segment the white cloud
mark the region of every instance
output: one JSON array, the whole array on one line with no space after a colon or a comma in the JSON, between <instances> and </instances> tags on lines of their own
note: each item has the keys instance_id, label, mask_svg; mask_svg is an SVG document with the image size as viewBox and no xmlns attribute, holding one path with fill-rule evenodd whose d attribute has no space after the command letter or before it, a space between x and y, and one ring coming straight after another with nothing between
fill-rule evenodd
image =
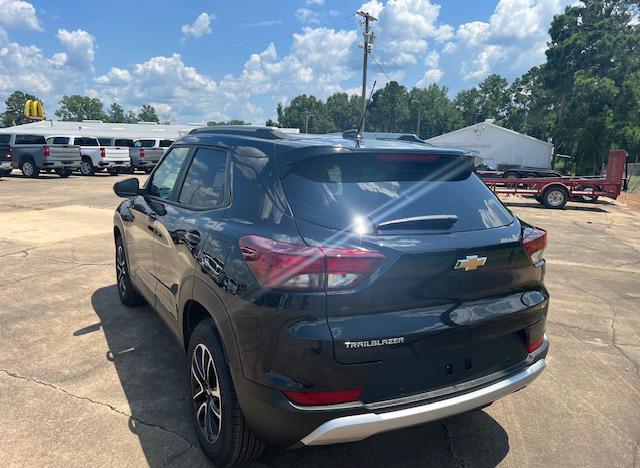
<instances>
[{"instance_id":1,"label":"white cloud","mask_svg":"<svg viewBox=\"0 0 640 468\"><path fill-rule=\"evenodd\" d=\"M465 80L479 80L491 73L510 71L520 73L533 66L545 61L544 53L548 36L548 29L554 15L559 13L575 0L500 0L488 22L476 21L463 24L458 27L454 41L448 42L441 52L450 54L459 53L462 61L460 72Z\"/></svg>"},{"instance_id":2,"label":"white cloud","mask_svg":"<svg viewBox=\"0 0 640 468\"><path fill-rule=\"evenodd\" d=\"M415 86L422 87L427 87L431 84L439 82L444 75L444 73L441 69L435 68L431 68L426 71L422 79L417 82Z\"/></svg>"},{"instance_id":3,"label":"white cloud","mask_svg":"<svg viewBox=\"0 0 640 468\"><path fill-rule=\"evenodd\" d=\"M131 81L131 75L128 70L115 67L112 67L110 71L106 74L95 78L96 82L103 85L120 84L127 83Z\"/></svg>"},{"instance_id":4,"label":"white cloud","mask_svg":"<svg viewBox=\"0 0 640 468\"><path fill-rule=\"evenodd\" d=\"M371 25L378 38L374 47L374 54L379 55L382 61L387 65L398 67L409 66L418 63L419 59L426 54L430 39L440 44L454 37L454 29L449 25L438 22L440 6L427 0L388 0L386 4L376 0L371 0L361 6L360 10L368 12L379 20Z\"/></svg>"},{"instance_id":5,"label":"white cloud","mask_svg":"<svg viewBox=\"0 0 640 468\"><path fill-rule=\"evenodd\" d=\"M296 10L294 15L297 20L303 23L310 24L319 23L319 14L307 8L300 8Z\"/></svg>"},{"instance_id":6,"label":"white cloud","mask_svg":"<svg viewBox=\"0 0 640 468\"><path fill-rule=\"evenodd\" d=\"M36 14L36 11L32 4L28 2L20 0L0 0L0 24L10 28L34 30L39 31L43 30L42 26Z\"/></svg>"},{"instance_id":7,"label":"white cloud","mask_svg":"<svg viewBox=\"0 0 640 468\"><path fill-rule=\"evenodd\" d=\"M197 17L193 23L189 24L182 25L181 30L183 36L183 40L190 37L195 38L199 38L203 36L212 32L210 25L211 21L216 17L207 13L203 12Z\"/></svg>"},{"instance_id":8,"label":"white cloud","mask_svg":"<svg viewBox=\"0 0 640 468\"><path fill-rule=\"evenodd\" d=\"M325 1L326 0L305 0L305 4L308 5L323 5Z\"/></svg>"},{"instance_id":9,"label":"white cloud","mask_svg":"<svg viewBox=\"0 0 640 468\"><path fill-rule=\"evenodd\" d=\"M69 31L65 29L59 29L57 33L57 37L66 48L65 63L72 67L82 70L93 70L93 63L95 55L94 48L94 43L95 39L91 34L86 31L79 29L73 31ZM60 54L58 58L62 57Z\"/></svg>"},{"instance_id":10,"label":"white cloud","mask_svg":"<svg viewBox=\"0 0 640 468\"><path fill-rule=\"evenodd\" d=\"M253 27L265 27L279 25L283 23L281 20L266 20L257 22L251 23L249 23L248 26Z\"/></svg>"}]
</instances>

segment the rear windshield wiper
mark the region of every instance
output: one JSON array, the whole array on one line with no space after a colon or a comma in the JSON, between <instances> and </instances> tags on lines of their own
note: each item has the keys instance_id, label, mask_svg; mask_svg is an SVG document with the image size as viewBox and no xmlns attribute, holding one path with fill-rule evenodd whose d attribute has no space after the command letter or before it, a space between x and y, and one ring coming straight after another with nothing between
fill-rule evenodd
<instances>
[{"instance_id":1,"label":"rear windshield wiper","mask_svg":"<svg viewBox=\"0 0 640 468\"><path fill-rule=\"evenodd\" d=\"M441 229L448 229L454 225L459 218L455 215L430 215L426 216L420 216L395 219L379 223L376 227L377 230L418 230Z\"/></svg>"}]
</instances>

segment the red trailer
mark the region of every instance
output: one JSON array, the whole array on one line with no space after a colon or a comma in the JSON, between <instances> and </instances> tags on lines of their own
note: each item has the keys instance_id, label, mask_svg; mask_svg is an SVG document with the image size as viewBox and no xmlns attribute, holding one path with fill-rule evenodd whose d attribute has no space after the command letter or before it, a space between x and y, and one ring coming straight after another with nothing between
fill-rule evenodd
<instances>
[{"instance_id":1,"label":"red trailer","mask_svg":"<svg viewBox=\"0 0 640 468\"><path fill-rule=\"evenodd\" d=\"M523 178L499 178L491 177L482 179L487 186L497 194L529 195L534 196L536 200L548 208L561 209L573 197L583 197L588 200L603 196L615 199L619 196L623 188L626 171L627 151L618 149L610 151L608 158L606 176L545 177Z\"/></svg>"}]
</instances>

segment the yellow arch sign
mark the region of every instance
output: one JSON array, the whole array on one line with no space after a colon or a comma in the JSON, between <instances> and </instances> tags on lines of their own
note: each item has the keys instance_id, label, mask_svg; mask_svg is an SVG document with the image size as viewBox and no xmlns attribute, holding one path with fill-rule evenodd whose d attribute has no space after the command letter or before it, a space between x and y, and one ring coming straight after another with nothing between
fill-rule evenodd
<instances>
[{"instance_id":1,"label":"yellow arch sign","mask_svg":"<svg viewBox=\"0 0 640 468\"><path fill-rule=\"evenodd\" d=\"M34 120L44 120L45 116L43 108L41 102L37 100L27 100L24 110L24 116L29 119Z\"/></svg>"}]
</instances>

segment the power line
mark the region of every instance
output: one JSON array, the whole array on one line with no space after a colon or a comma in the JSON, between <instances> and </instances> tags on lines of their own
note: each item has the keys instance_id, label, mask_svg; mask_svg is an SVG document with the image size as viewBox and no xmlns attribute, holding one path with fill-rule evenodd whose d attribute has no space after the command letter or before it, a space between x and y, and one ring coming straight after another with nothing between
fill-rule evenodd
<instances>
[{"instance_id":1,"label":"power line","mask_svg":"<svg viewBox=\"0 0 640 468\"><path fill-rule=\"evenodd\" d=\"M392 81L392 80L389 76L384 69L382 65L372 53L370 51L370 54L375 63L377 64L381 71L387 79L388 81Z\"/></svg>"}]
</instances>

